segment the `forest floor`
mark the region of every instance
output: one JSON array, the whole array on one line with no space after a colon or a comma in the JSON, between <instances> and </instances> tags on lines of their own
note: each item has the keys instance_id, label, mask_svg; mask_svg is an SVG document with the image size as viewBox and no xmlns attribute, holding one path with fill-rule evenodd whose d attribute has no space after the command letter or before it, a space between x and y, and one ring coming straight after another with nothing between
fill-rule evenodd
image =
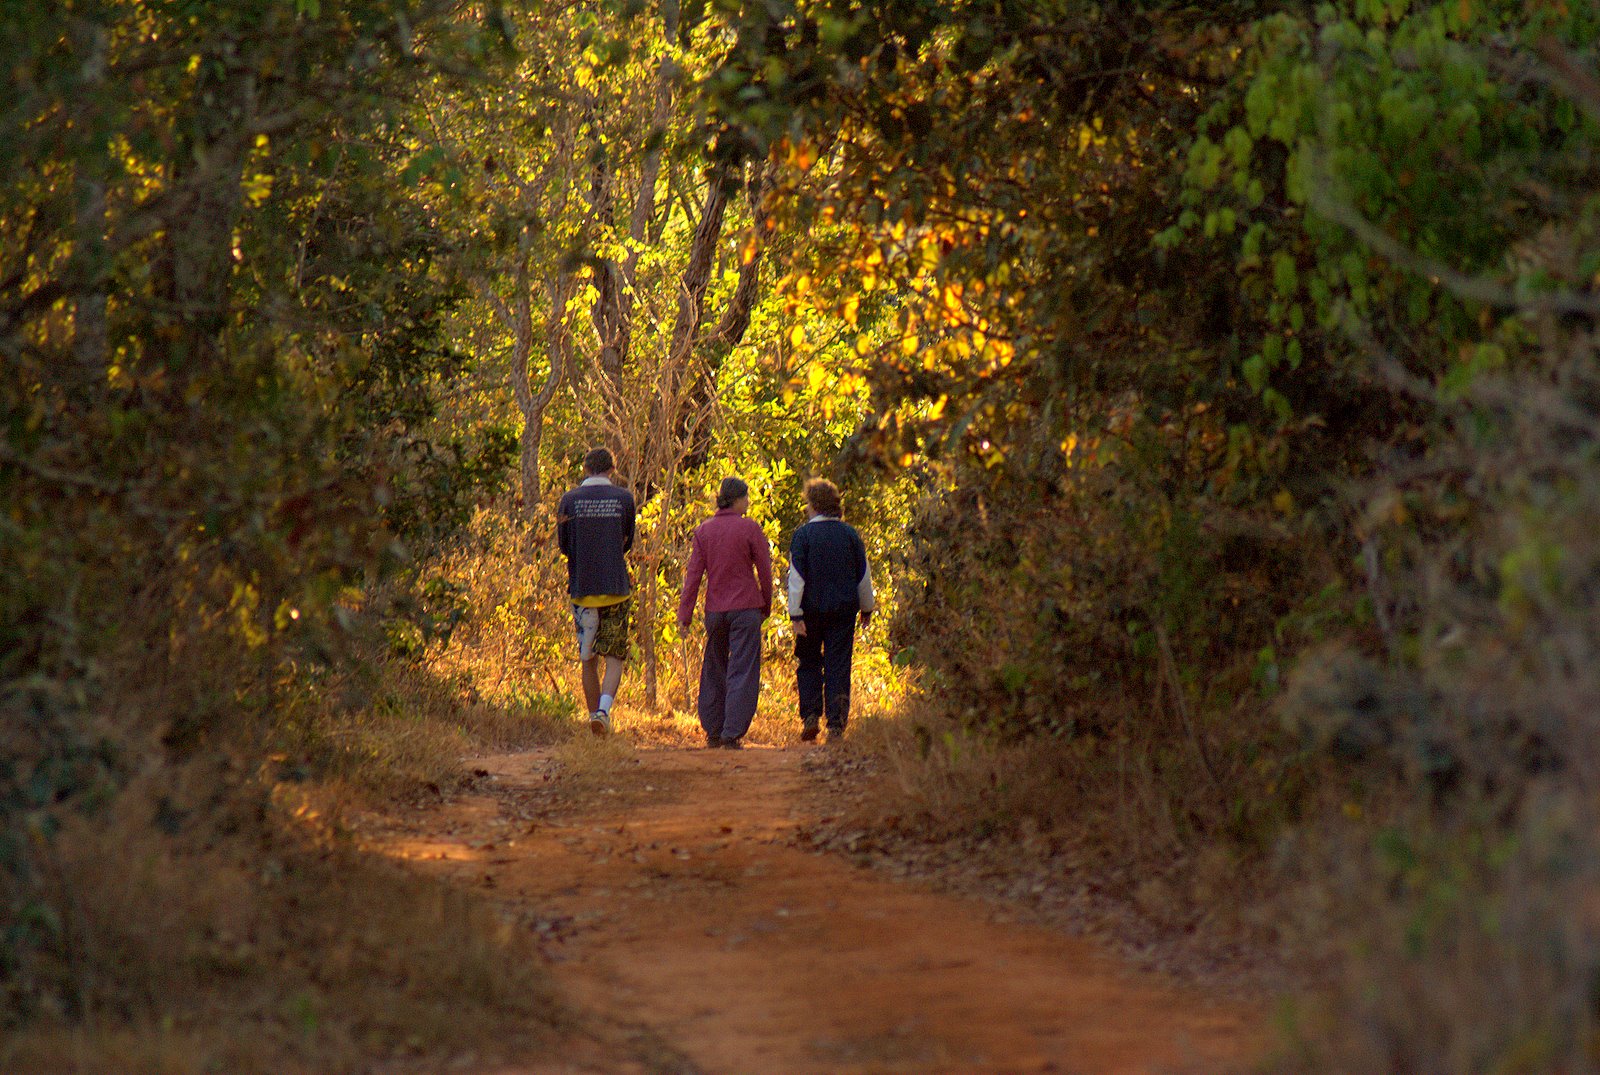
<instances>
[{"instance_id":1,"label":"forest floor","mask_svg":"<svg viewBox=\"0 0 1600 1075\"><path fill-rule=\"evenodd\" d=\"M916 879L861 868L847 856L820 849L806 833L826 818L829 789L812 763L831 747L750 747L740 752L661 746L636 749L615 739L476 759L473 787L438 803L366 818L360 829L368 845L434 876L487 892L517 927L534 930L575 1013L578 1031L556 1059L494 1069L494 1075L544 1075L557 1072L806 1073L1208 1073L1245 1068L1264 1042L1264 1012L1246 1000L1142 970L1079 936L1012 917L989 902L936 891Z\"/></svg>"}]
</instances>

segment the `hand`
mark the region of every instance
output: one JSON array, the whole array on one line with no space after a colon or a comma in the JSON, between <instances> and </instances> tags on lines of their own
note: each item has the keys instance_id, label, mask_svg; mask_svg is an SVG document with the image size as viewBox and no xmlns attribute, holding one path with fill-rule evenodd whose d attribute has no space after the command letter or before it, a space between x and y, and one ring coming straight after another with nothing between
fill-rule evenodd
<instances>
[{"instance_id":1,"label":"hand","mask_svg":"<svg viewBox=\"0 0 1600 1075\"><path fill-rule=\"evenodd\" d=\"M873 611L869 610L865 610L860 613L860 623L863 628L867 627L871 622L873 615Z\"/></svg>"},{"instance_id":2,"label":"hand","mask_svg":"<svg viewBox=\"0 0 1600 1075\"><path fill-rule=\"evenodd\" d=\"M771 604L770 603L763 606L762 611L762 620L764 621L770 617L772 612Z\"/></svg>"},{"instance_id":3,"label":"hand","mask_svg":"<svg viewBox=\"0 0 1600 1075\"><path fill-rule=\"evenodd\" d=\"M804 619L796 619L792 621L794 632L797 637L806 637L806 628Z\"/></svg>"}]
</instances>

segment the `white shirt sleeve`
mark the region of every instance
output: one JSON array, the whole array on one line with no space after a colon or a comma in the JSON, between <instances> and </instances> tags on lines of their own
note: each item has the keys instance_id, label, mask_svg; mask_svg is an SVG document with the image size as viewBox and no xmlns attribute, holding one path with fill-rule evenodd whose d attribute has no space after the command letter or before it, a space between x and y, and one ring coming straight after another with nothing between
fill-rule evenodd
<instances>
[{"instance_id":1,"label":"white shirt sleeve","mask_svg":"<svg viewBox=\"0 0 1600 1075\"><path fill-rule=\"evenodd\" d=\"M805 585L805 580L791 563L788 570L787 581L788 605L789 615L793 618L802 616L802 603Z\"/></svg>"}]
</instances>

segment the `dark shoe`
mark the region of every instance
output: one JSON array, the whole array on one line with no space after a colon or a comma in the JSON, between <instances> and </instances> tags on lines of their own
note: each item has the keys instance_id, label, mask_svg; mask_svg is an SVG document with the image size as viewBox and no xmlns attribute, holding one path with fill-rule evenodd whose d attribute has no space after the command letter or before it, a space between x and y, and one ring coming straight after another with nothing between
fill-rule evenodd
<instances>
[{"instance_id":1,"label":"dark shoe","mask_svg":"<svg viewBox=\"0 0 1600 1075\"><path fill-rule=\"evenodd\" d=\"M841 727L828 726L826 743L830 745L835 745L843 741L845 734L845 729Z\"/></svg>"},{"instance_id":2,"label":"dark shoe","mask_svg":"<svg viewBox=\"0 0 1600 1075\"><path fill-rule=\"evenodd\" d=\"M705 733L705 747L708 749L718 749L721 745L721 741L720 737L711 733Z\"/></svg>"},{"instance_id":3,"label":"dark shoe","mask_svg":"<svg viewBox=\"0 0 1600 1075\"><path fill-rule=\"evenodd\" d=\"M722 738L720 741L721 748L732 750L742 749L743 745L740 739L736 738Z\"/></svg>"},{"instance_id":4,"label":"dark shoe","mask_svg":"<svg viewBox=\"0 0 1600 1075\"><path fill-rule=\"evenodd\" d=\"M817 740L820 730L816 724L807 724L802 727L799 739L803 742L811 742Z\"/></svg>"}]
</instances>

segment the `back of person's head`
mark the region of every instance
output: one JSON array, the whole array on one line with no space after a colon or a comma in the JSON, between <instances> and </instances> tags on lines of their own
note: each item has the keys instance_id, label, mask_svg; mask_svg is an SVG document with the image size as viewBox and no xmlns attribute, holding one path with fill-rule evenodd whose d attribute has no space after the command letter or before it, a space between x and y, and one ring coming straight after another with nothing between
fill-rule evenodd
<instances>
[{"instance_id":1,"label":"back of person's head","mask_svg":"<svg viewBox=\"0 0 1600 1075\"><path fill-rule=\"evenodd\" d=\"M842 505L839 490L830 480L819 478L807 480L804 487L804 495L811 510L818 514L828 516L838 516L842 514Z\"/></svg>"},{"instance_id":2,"label":"back of person's head","mask_svg":"<svg viewBox=\"0 0 1600 1075\"><path fill-rule=\"evenodd\" d=\"M586 474L590 476L597 476L610 473L615 467L614 459L610 451L603 447L596 447L587 453L583 461L583 467Z\"/></svg>"},{"instance_id":3,"label":"back of person's head","mask_svg":"<svg viewBox=\"0 0 1600 1075\"><path fill-rule=\"evenodd\" d=\"M740 499L747 496L749 491L748 486L743 480L737 477L726 477L721 484L716 499L716 505L719 510L730 508Z\"/></svg>"}]
</instances>

